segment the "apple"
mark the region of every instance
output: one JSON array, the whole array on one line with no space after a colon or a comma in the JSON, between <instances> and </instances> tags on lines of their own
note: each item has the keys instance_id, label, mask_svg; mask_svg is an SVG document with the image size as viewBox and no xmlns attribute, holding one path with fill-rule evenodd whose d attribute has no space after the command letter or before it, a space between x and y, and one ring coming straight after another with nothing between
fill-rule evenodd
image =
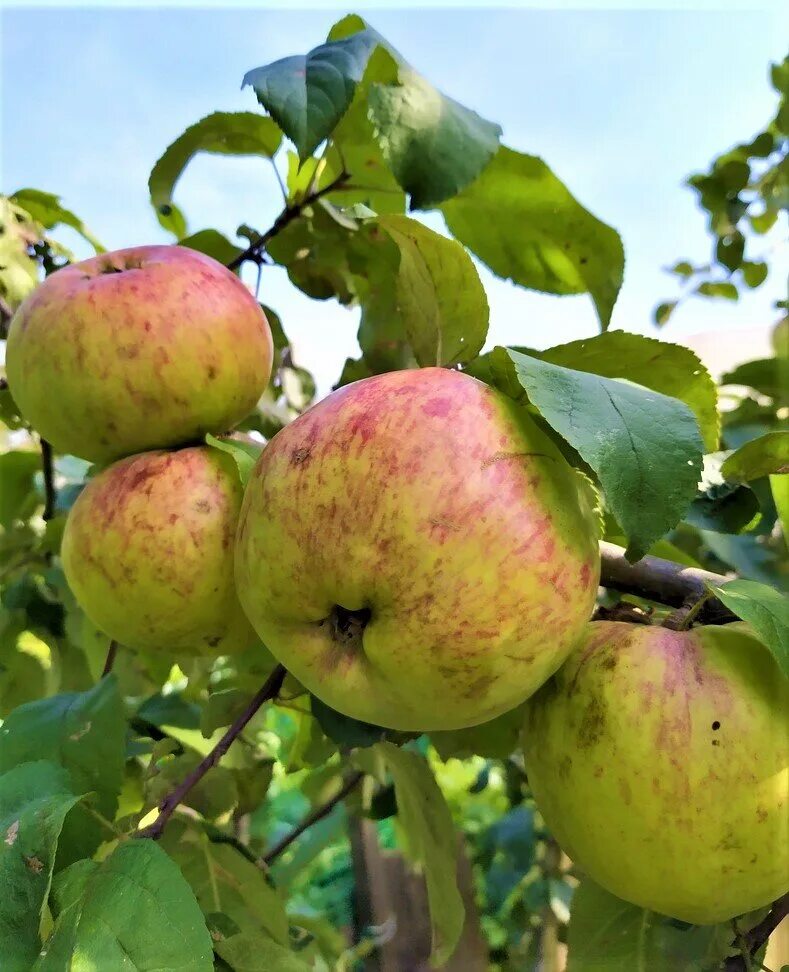
<instances>
[{"instance_id":1,"label":"apple","mask_svg":"<svg viewBox=\"0 0 789 972\"><path fill-rule=\"evenodd\" d=\"M117 461L89 481L70 511L64 531L61 552L66 579L80 606L96 627L125 646L144 651L217 655L240 651L258 641L238 602L233 581L233 545L243 491L232 457L206 445L173 451L152 451Z\"/></svg>"},{"instance_id":2,"label":"apple","mask_svg":"<svg viewBox=\"0 0 789 972\"><path fill-rule=\"evenodd\" d=\"M282 429L266 447L247 485L236 546L236 582L241 603L265 644L293 675L326 704L353 718L389 728L418 731L461 728L487 721L520 703L557 669L583 631L597 594L599 566L596 520L580 480L552 442L520 406L470 376L437 367L379 375L342 387Z\"/></svg>"},{"instance_id":3,"label":"apple","mask_svg":"<svg viewBox=\"0 0 789 972\"><path fill-rule=\"evenodd\" d=\"M567 854L594 880L615 895L640 906L693 924L714 924L765 906L789 888L789 684L770 653L741 622L682 631L617 622L592 622L587 634L558 673L527 703L523 739L528 778L542 816Z\"/></svg>"},{"instance_id":4,"label":"apple","mask_svg":"<svg viewBox=\"0 0 789 972\"><path fill-rule=\"evenodd\" d=\"M100 463L139 451L201 441L207 432L220 433L231 429L253 409L268 383L272 361L272 339L268 324L256 301L236 276L210 257L181 246L143 246L106 253L61 269L50 276L20 305L9 327L6 358L8 382L22 414L57 451Z\"/></svg>"}]
</instances>

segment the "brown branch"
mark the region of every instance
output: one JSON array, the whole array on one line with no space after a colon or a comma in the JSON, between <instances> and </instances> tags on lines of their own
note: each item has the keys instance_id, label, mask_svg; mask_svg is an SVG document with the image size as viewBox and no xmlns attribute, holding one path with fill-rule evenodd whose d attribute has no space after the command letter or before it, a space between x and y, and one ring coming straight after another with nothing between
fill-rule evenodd
<instances>
[{"instance_id":1,"label":"brown branch","mask_svg":"<svg viewBox=\"0 0 789 972\"><path fill-rule=\"evenodd\" d=\"M56 491L54 483L54 470L52 449L49 443L45 440L41 438L41 452L45 494L45 504L42 516L44 522L52 519L55 513L56 505Z\"/></svg>"},{"instance_id":2,"label":"brown branch","mask_svg":"<svg viewBox=\"0 0 789 972\"><path fill-rule=\"evenodd\" d=\"M328 816L337 804L350 794L362 780L365 774L361 771L356 771L348 777L343 785L335 795L323 804L315 808L292 830L275 844L263 855L262 860L268 866L279 856L300 836L310 827L320 820Z\"/></svg>"},{"instance_id":3,"label":"brown branch","mask_svg":"<svg viewBox=\"0 0 789 972\"><path fill-rule=\"evenodd\" d=\"M746 972L749 967L749 959L753 959L758 952L789 913L789 891L780 898L775 901L766 917L753 928L739 936L736 944L740 947L741 952L747 952L748 960L743 954L729 957L725 962L723 968L726 972Z\"/></svg>"},{"instance_id":4,"label":"brown branch","mask_svg":"<svg viewBox=\"0 0 789 972\"><path fill-rule=\"evenodd\" d=\"M626 560L623 548L607 542L601 542L600 547L602 560L601 583L605 587L679 608L690 602L694 603L706 596L697 618L710 623L725 623L739 619L717 597L707 596L707 584L719 586L730 578L698 568L692 568L649 555L632 564Z\"/></svg>"},{"instance_id":5,"label":"brown branch","mask_svg":"<svg viewBox=\"0 0 789 972\"><path fill-rule=\"evenodd\" d=\"M109 642L108 650L101 675L102 678L108 675L112 670L116 657L118 648L118 644L114 639Z\"/></svg>"},{"instance_id":6,"label":"brown branch","mask_svg":"<svg viewBox=\"0 0 789 972\"><path fill-rule=\"evenodd\" d=\"M190 773L164 799L159 805L159 815L150 825L137 831L133 836L145 838L158 839L176 808L190 791L205 775L209 770L217 764L262 705L276 697L287 674L283 666L277 665L269 677L243 711L233 722L216 745Z\"/></svg>"},{"instance_id":7,"label":"brown branch","mask_svg":"<svg viewBox=\"0 0 789 972\"><path fill-rule=\"evenodd\" d=\"M268 243L291 223L300 217L306 208L320 198L342 187L349 178L349 173L343 171L333 180L322 188L308 195L302 200L283 209L270 228L249 245L245 250L227 264L228 269L234 270L247 260L257 260L260 256Z\"/></svg>"}]
</instances>

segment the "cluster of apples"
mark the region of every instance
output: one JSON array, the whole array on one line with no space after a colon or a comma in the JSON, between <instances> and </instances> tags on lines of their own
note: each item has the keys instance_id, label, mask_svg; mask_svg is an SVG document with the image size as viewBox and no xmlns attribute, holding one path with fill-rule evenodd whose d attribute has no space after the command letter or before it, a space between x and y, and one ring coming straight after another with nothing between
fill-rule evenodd
<instances>
[{"instance_id":1,"label":"cluster of apples","mask_svg":"<svg viewBox=\"0 0 789 972\"><path fill-rule=\"evenodd\" d=\"M589 620L599 585L598 529L585 484L526 410L468 375L440 368L397 371L342 387L287 426L266 446L244 492L231 457L203 443L206 433L227 433L253 409L270 376L273 342L261 308L235 276L206 256L178 247L142 247L100 256L57 272L26 300L12 322L7 345L7 374L21 412L57 450L109 465L91 479L69 513L61 551L68 582L87 615L105 634L134 649L220 655L253 648L259 639L315 695L350 717L398 730L431 731L478 725L526 701L524 747L531 786L546 820L572 858L610 891L638 904L690 922L713 923L764 905L785 890L789 873L786 686L772 657L743 625L679 631Z\"/></svg>"}]
</instances>

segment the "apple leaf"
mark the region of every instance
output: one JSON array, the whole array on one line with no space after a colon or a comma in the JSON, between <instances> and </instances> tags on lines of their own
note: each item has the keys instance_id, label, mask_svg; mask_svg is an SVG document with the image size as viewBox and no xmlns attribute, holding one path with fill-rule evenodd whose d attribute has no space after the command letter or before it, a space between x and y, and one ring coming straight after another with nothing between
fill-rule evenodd
<instances>
[{"instance_id":1,"label":"apple leaf","mask_svg":"<svg viewBox=\"0 0 789 972\"><path fill-rule=\"evenodd\" d=\"M97 812L109 821L113 819L122 782L125 757L126 725L122 703L114 676L109 676L88 691L81 693L65 693L24 704L10 713L0 730L0 773L20 763L35 760L49 760L63 767L69 774L73 792L93 794L88 799ZM69 817L64 826L58 853L58 866L92 854L102 840L108 839L108 831L88 808L79 806Z\"/></svg>"},{"instance_id":2,"label":"apple leaf","mask_svg":"<svg viewBox=\"0 0 789 972\"><path fill-rule=\"evenodd\" d=\"M789 394L789 359L782 357L764 359L758 359L744 363L722 376L720 381L720 385L738 385L749 386L762 394L786 405Z\"/></svg>"},{"instance_id":3,"label":"apple leaf","mask_svg":"<svg viewBox=\"0 0 789 972\"><path fill-rule=\"evenodd\" d=\"M632 972L636 969L671 969L677 972L712 972L720 967L722 962L730 952L731 928L728 924L708 926L681 926L672 920L619 899L585 877L574 892L568 932L569 972Z\"/></svg>"},{"instance_id":4,"label":"apple leaf","mask_svg":"<svg viewBox=\"0 0 789 972\"><path fill-rule=\"evenodd\" d=\"M236 464L242 485L246 485L259 458L264 448L264 444L250 440L237 438L219 438L208 432L204 438L207 444L231 456Z\"/></svg>"},{"instance_id":5,"label":"apple leaf","mask_svg":"<svg viewBox=\"0 0 789 972\"><path fill-rule=\"evenodd\" d=\"M747 528L752 529L761 522L759 501L755 493L746 486L726 481L722 474L722 466L726 452L705 454L701 480L699 484L699 494L693 501L684 518L686 522L702 530L737 534Z\"/></svg>"},{"instance_id":6,"label":"apple leaf","mask_svg":"<svg viewBox=\"0 0 789 972\"><path fill-rule=\"evenodd\" d=\"M441 208L451 233L495 273L527 288L559 295L589 293L594 301L603 331L607 328L622 283L624 268L624 252L619 234L585 209L541 159L501 146L479 177L456 197L443 203Z\"/></svg>"},{"instance_id":7,"label":"apple leaf","mask_svg":"<svg viewBox=\"0 0 789 972\"><path fill-rule=\"evenodd\" d=\"M784 674L789 678L789 601L785 595L770 586L749 580L738 579L716 587L710 587L722 602L739 617L750 624L758 636L774 656Z\"/></svg>"},{"instance_id":8,"label":"apple leaf","mask_svg":"<svg viewBox=\"0 0 789 972\"><path fill-rule=\"evenodd\" d=\"M400 64L395 84L374 84L370 89L368 101L369 112L382 153L399 184L409 194L411 209L431 208L452 197L471 184L494 156L499 146L501 127L487 120L440 92L407 65Z\"/></svg>"},{"instance_id":9,"label":"apple leaf","mask_svg":"<svg viewBox=\"0 0 789 972\"><path fill-rule=\"evenodd\" d=\"M702 468L702 441L695 415L685 403L632 383L565 368L510 349L496 349L491 362L500 390L510 394L515 381L521 389L520 400L528 399L550 426L570 444L597 475L609 507L629 539L627 558L636 560L681 519L695 495Z\"/></svg>"},{"instance_id":10,"label":"apple leaf","mask_svg":"<svg viewBox=\"0 0 789 972\"><path fill-rule=\"evenodd\" d=\"M13 203L9 198L0 195L0 295L13 311L37 285L39 280L39 262L31 253L31 246L39 241L43 233L43 228L21 207Z\"/></svg>"},{"instance_id":11,"label":"apple leaf","mask_svg":"<svg viewBox=\"0 0 789 972\"><path fill-rule=\"evenodd\" d=\"M180 238L186 234L185 219L172 201L175 185L193 156L200 152L231 155L272 157L279 147L281 136L274 122L253 112L214 112L186 129L165 151L155 164L150 174L148 183L151 203L155 210L160 224Z\"/></svg>"},{"instance_id":12,"label":"apple leaf","mask_svg":"<svg viewBox=\"0 0 789 972\"><path fill-rule=\"evenodd\" d=\"M612 378L626 379L686 403L696 416L704 439L705 451L712 452L718 447L719 423L716 385L705 366L693 351L682 346L623 331L612 331L593 337L553 347L536 355L551 363Z\"/></svg>"},{"instance_id":13,"label":"apple leaf","mask_svg":"<svg viewBox=\"0 0 789 972\"><path fill-rule=\"evenodd\" d=\"M2 493L0 493L0 524L7 529L11 526L14 520L25 518L34 512L39 500L34 490L35 477L41 466L40 456L35 452L17 450L6 452L0 456L0 481L2 481Z\"/></svg>"},{"instance_id":14,"label":"apple leaf","mask_svg":"<svg viewBox=\"0 0 789 972\"><path fill-rule=\"evenodd\" d=\"M780 475L771 475L769 478L770 486L780 523L785 543L789 546L789 475L784 474Z\"/></svg>"},{"instance_id":15,"label":"apple leaf","mask_svg":"<svg viewBox=\"0 0 789 972\"><path fill-rule=\"evenodd\" d=\"M163 847L178 865L203 911L222 911L243 931L258 932L262 929L273 939L283 945L288 943L288 921L280 894L267 881L263 872L227 843L212 842L206 834L193 827L187 827L179 821L170 824L161 842Z\"/></svg>"},{"instance_id":16,"label":"apple leaf","mask_svg":"<svg viewBox=\"0 0 789 972\"><path fill-rule=\"evenodd\" d=\"M263 934L253 931L241 932L225 937L218 930L213 930L214 949L219 957L235 972L308 972L313 968L313 964L307 964L293 952Z\"/></svg>"},{"instance_id":17,"label":"apple leaf","mask_svg":"<svg viewBox=\"0 0 789 972\"><path fill-rule=\"evenodd\" d=\"M3 969L7 972L25 972L30 969L40 950L39 929L53 871L58 840L66 815L80 798L72 792L67 771L47 761L22 763L0 775L0 883L4 891L0 899L0 941L2 945Z\"/></svg>"},{"instance_id":18,"label":"apple leaf","mask_svg":"<svg viewBox=\"0 0 789 972\"><path fill-rule=\"evenodd\" d=\"M746 443L730 455L723 464L722 473L726 479L738 482L748 482L771 474L789 474L789 431L772 431Z\"/></svg>"},{"instance_id":19,"label":"apple leaf","mask_svg":"<svg viewBox=\"0 0 789 972\"><path fill-rule=\"evenodd\" d=\"M56 195L32 188L18 189L10 196L11 201L22 208L37 222L47 230L53 229L60 225L65 225L75 230L85 241L91 245L97 254L105 252L105 248L88 229L80 218L71 211L62 206L60 198Z\"/></svg>"},{"instance_id":20,"label":"apple leaf","mask_svg":"<svg viewBox=\"0 0 789 972\"><path fill-rule=\"evenodd\" d=\"M234 244L221 233L215 229L204 229L179 240L179 245L187 247L210 256L219 262L226 265L230 263L243 252L241 248Z\"/></svg>"},{"instance_id":21,"label":"apple leaf","mask_svg":"<svg viewBox=\"0 0 789 972\"><path fill-rule=\"evenodd\" d=\"M420 365L449 365L472 360L479 352L486 339L489 313L486 295L473 262L460 244L437 233L417 221L404 216L390 215L378 220L400 250L400 261L397 279L397 304L409 342Z\"/></svg>"},{"instance_id":22,"label":"apple leaf","mask_svg":"<svg viewBox=\"0 0 789 972\"><path fill-rule=\"evenodd\" d=\"M357 85L362 79L369 57L381 39L374 30L367 28L342 39L329 41L315 48L305 55L290 56L246 73L241 86L252 86L260 103L270 114L281 130L296 146L300 159L304 160L329 136L350 105Z\"/></svg>"},{"instance_id":23,"label":"apple leaf","mask_svg":"<svg viewBox=\"0 0 789 972\"><path fill-rule=\"evenodd\" d=\"M409 858L424 868L433 934L431 962L436 965L444 963L455 950L464 926L465 910L456 879L457 857L456 837L450 811L427 762L420 754L399 748L388 742L382 742L376 748L388 767L394 781L399 821L407 838Z\"/></svg>"},{"instance_id":24,"label":"apple leaf","mask_svg":"<svg viewBox=\"0 0 789 972\"><path fill-rule=\"evenodd\" d=\"M211 937L193 894L176 865L157 844L149 840L132 840L121 844L101 863L79 861L56 878L56 892L64 899L51 936L42 956L34 966L34 972L57 972L64 968L164 970L172 972L213 972ZM65 890L57 887L65 883L72 885Z\"/></svg>"}]
</instances>

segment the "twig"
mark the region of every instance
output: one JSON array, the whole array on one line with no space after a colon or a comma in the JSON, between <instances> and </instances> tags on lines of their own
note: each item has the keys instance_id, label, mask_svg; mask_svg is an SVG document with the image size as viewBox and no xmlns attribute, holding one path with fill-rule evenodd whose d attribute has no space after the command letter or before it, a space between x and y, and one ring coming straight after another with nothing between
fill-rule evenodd
<instances>
[{"instance_id":1,"label":"twig","mask_svg":"<svg viewBox=\"0 0 789 972\"><path fill-rule=\"evenodd\" d=\"M262 705L276 697L287 673L283 666L277 665L269 677L243 711L233 722L216 745L184 779L181 783L172 790L159 805L159 815L150 825L136 832L135 837L158 839L171 816L180 803L189 792L222 757Z\"/></svg>"},{"instance_id":2,"label":"twig","mask_svg":"<svg viewBox=\"0 0 789 972\"><path fill-rule=\"evenodd\" d=\"M738 944L741 949L748 957L743 954L727 958L722 968L727 972L746 972L749 966L750 961L767 941L780 924L789 914L789 891L774 902L769 912L765 918L750 930L738 936Z\"/></svg>"},{"instance_id":3,"label":"twig","mask_svg":"<svg viewBox=\"0 0 789 972\"><path fill-rule=\"evenodd\" d=\"M684 631L689 629L695 620L700 614L706 602L713 595L707 589L702 595L690 595L682 605L666 617L661 626L677 631Z\"/></svg>"},{"instance_id":4,"label":"twig","mask_svg":"<svg viewBox=\"0 0 789 972\"><path fill-rule=\"evenodd\" d=\"M267 244L292 222L301 216L304 209L323 196L342 187L349 177L348 173L343 171L333 180L325 186L304 198L303 200L285 208L276 219L270 228L261 235L236 257L227 264L228 269L235 270L245 261L258 259Z\"/></svg>"},{"instance_id":5,"label":"twig","mask_svg":"<svg viewBox=\"0 0 789 972\"><path fill-rule=\"evenodd\" d=\"M275 173L278 184L281 191L284 203L287 203L288 197L288 193L281 174L274 158L270 156L269 160Z\"/></svg>"},{"instance_id":6,"label":"twig","mask_svg":"<svg viewBox=\"0 0 789 972\"><path fill-rule=\"evenodd\" d=\"M300 836L310 827L330 813L338 803L348 796L363 779L365 774L361 771L354 771L347 779L336 795L318 807L314 809L291 831L276 843L263 855L262 860L268 866L278 857Z\"/></svg>"},{"instance_id":7,"label":"twig","mask_svg":"<svg viewBox=\"0 0 789 972\"><path fill-rule=\"evenodd\" d=\"M102 678L108 675L112 670L116 657L118 648L118 644L114 639L109 642L108 650L101 675Z\"/></svg>"},{"instance_id":8,"label":"twig","mask_svg":"<svg viewBox=\"0 0 789 972\"><path fill-rule=\"evenodd\" d=\"M52 449L49 443L45 440L41 438L41 446L42 466L45 494L45 504L42 516L44 522L52 519L55 513L56 503L56 491L54 481L54 473Z\"/></svg>"},{"instance_id":9,"label":"twig","mask_svg":"<svg viewBox=\"0 0 789 972\"><path fill-rule=\"evenodd\" d=\"M605 587L657 601L672 606L681 607L691 598L695 601L707 594L707 585L722 585L728 578L702 569L688 567L656 557L647 556L632 564L626 560L623 548L607 542L601 542L600 547L602 560L601 583ZM723 623L739 620L717 597L708 596L699 612L698 619L712 623Z\"/></svg>"}]
</instances>

